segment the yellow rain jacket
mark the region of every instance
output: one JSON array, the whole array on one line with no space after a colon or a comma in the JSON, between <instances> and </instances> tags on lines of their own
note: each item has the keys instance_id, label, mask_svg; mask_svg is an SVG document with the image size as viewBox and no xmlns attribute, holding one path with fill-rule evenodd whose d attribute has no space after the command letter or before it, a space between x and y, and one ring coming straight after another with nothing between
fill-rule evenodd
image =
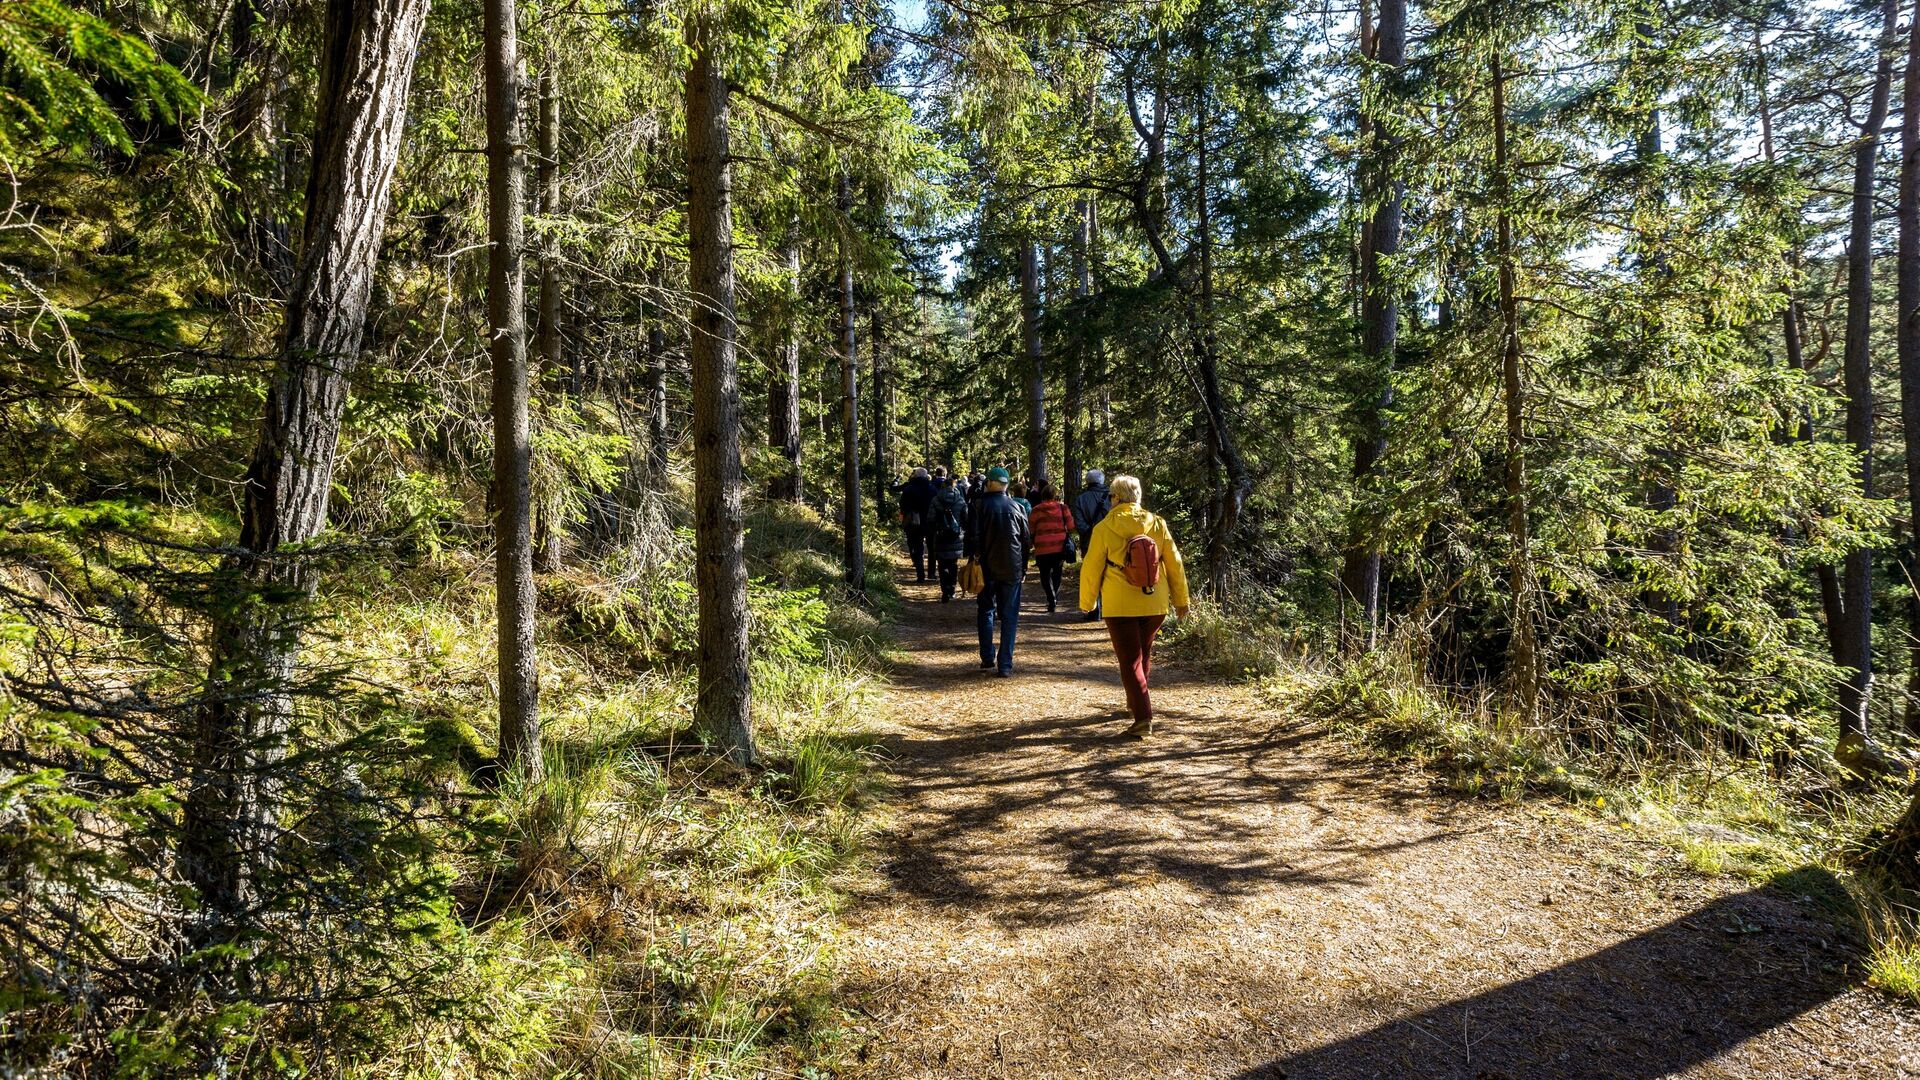
<instances>
[{"instance_id":1,"label":"yellow rain jacket","mask_svg":"<svg viewBox=\"0 0 1920 1080\"><path fill-rule=\"evenodd\" d=\"M1104 616L1118 617L1164 615L1172 608L1188 606L1189 596L1182 558L1164 520L1133 503L1116 503L1091 533L1080 571L1080 609L1091 612L1098 598ZM1142 533L1150 535L1159 546L1162 564L1162 581L1151 596L1127 582L1121 569L1128 542Z\"/></svg>"}]
</instances>

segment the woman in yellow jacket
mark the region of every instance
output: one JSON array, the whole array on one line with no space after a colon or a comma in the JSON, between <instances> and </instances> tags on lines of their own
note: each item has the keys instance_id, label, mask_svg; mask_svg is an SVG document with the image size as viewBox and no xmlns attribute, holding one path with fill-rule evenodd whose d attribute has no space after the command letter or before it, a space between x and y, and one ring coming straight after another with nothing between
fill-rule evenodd
<instances>
[{"instance_id":1,"label":"woman in yellow jacket","mask_svg":"<svg viewBox=\"0 0 1920 1080\"><path fill-rule=\"evenodd\" d=\"M1186 618L1190 596L1182 558L1165 521L1141 507L1141 486L1138 478L1122 475L1111 480L1112 510L1092 529L1080 574L1080 609L1091 613L1099 603L1117 656L1133 723L1125 735L1144 738L1152 730L1152 711L1148 688L1153 641L1170 608L1177 617ZM1161 584L1150 593L1128 582L1123 572L1130 541L1144 533L1158 546L1162 570Z\"/></svg>"}]
</instances>

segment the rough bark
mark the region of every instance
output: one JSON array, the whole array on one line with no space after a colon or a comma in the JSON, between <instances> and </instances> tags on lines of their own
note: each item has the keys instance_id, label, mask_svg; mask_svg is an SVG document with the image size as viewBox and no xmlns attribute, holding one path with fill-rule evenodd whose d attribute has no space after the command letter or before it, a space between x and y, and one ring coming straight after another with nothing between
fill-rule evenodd
<instances>
[{"instance_id":1,"label":"rough bark","mask_svg":"<svg viewBox=\"0 0 1920 1080\"><path fill-rule=\"evenodd\" d=\"M1372 208L1361 253L1362 353L1378 382L1361 408L1354 440L1352 474L1358 489L1365 491L1387 444L1385 413L1392 403L1392 377L1399 319L1398 298L1389 283L1381 261L1397 254L1402 220L1402 185L1393 175L1393 158L1399 141L1385 134L1376 117L1363 118L1373 153L1362 168L1361 186L1366 204ZM1350 527L1342 574L1343 589L1349 602L1356 605L1366 641L1371 646L1381 608L1382 552L1377 529L1357 513ZM1381 0L1378 28L1370 35L1374 63L1395 72L1404 64L1407 28L1405 0Z\"/></svg>"},{"instance_id":2,"label":"rough bark","mask_svg":"<svg viewBox=\"0 0 1920 1080\"><path fill-rule=\"evenodd\" d=\"M1889 112L1893 57L1898 42L1898 0L1883 0L1881 49L1870 97L1869 111L1856 144L1847 261L1846 327L1843 357L1843 380L1846 397L1846 438L1858 455L1857 480L1863 493L1872 495L1874 482L1872 457L1874 400L1871 383L1872 241L1876 158L1882 131ZM1864 751L1872 687L1871 610L1872 551L1863 547L1847 554L1840 573L1839 626L1831 630L1835 663L1847 672L1838 689L1840 738L1837 750L1843 760Z\"/></svg>"},{"instance_id":3,"label":"rough bark","mask_svg":"<svg viewBox=\"0 0 1920 1080\"><path fill-rule=\"evenodd\" d=\"M1512 181L1502 57L1496 50L1490 62L1495 161L1496 245L1498 264L1498 300L1502 337L1502 389L1505 418L1506 454L1504 486L1507 505L1510 550L1510 632L1508 652L1509 693L1516 712L1527 721L1536 714L1538 702L1538 661L1534 622L1534 597L1529 530L1529 501L1526 487L1524 389L1511 215Z\"/></svg>"},{"instance_id":4,"label":"rough bark","mask_svg":"<svg viewBox=\"0 0 1920 1080\"><path fill-rule=\"evenodd\" d=\"M796 313L788 309L781 329L778 350L782 365L773 380L769 397L769 442L778 452L782 462L780 469L770 481L771 498L797 502L803 498L800 386L801 341ZM799 297L801 265L798 236L790 237L783 250L783 262L794 297Z\"/></svg>"},{"instance_id":5,"label":"rough bark","mask_svg":"<svg viewBox=\"0 0 1920 1080\"><path fill-rule=\"evenodd\" d=\"M1028 472L1035 480L1048 480L1048 425L1046 411L1046 382L1045 361L1040 332L1039 248L1031 237L1022 238L1019 256L1019 285L1021 297L1021 336L1023 353L1028 362L1029 421L1027 435Z\"/></svg>"},{"instance_id":6,"label":"rough bark","mask_svg":"<svg viewBox=\"0 0 1920 1080\"><path fill-rule=\"evenodd\" d=\"M519 68L516 0L486 0L483 7L488 176L488 305L493 434L493 489L499 701L499 751L502 764L532 779L542 774L534 618L536 601L532 547L531 450L524 277L525 154L521 140Z\"/></svg>"},{"instance_id":7,"label":"rough bark","mask_svg":"<svg viewBox=\"0 0 1920 1080\"><path fill-rule=\"evenodd\" d=\"M241 531L223 575L235 590L212 619L207 700L193 720L180 866L220 927L243 908L274 833L277 797L270 777L293 716L288 691L296 673L302 609L316 583L298 547L319 535L326 526L340 426L352 371L358 360L405 122L406 104L428 0L330 0L325 9L318 96L302 238L261 427L242 488Z\"/></svg>"},{"instance_id":8,"label":"rough bark","mask_svg":"<svg viewBox=\"0 0 1920 1080\"><path fill-rule=\"evenodd\" d=\"M717 29L710 16L697 19L688 28L693 58L684 84L687 142L689 274L693 308L691 315L691 367L693 398L693 448L699 655L695 723L710 747L739 765L752 764L755 754L750 722L751 695L742 470L739 436L741 409L737 374L732 217L728 127L729 93L712 53Z\"/></svg>"}]
</instances>

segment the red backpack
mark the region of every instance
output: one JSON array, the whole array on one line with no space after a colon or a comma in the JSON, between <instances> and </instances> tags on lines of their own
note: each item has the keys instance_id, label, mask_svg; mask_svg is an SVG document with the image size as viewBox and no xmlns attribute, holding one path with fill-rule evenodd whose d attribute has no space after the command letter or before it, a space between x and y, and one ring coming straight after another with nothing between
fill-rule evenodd
<instances>
[{"instance_id":1,"label":"red backpack","mask_svg":"<svg viewBox=\"0 0 1920 1080\"><path fill-rule=\"evenodd\" d=\"M1149 534L1143 533L1133 537L1127 542L1124 562L1121 567L1124 580L1151 596L1161 580L1162 572L1161 552L1156 542Z\"/></svg>"}]
</instances>

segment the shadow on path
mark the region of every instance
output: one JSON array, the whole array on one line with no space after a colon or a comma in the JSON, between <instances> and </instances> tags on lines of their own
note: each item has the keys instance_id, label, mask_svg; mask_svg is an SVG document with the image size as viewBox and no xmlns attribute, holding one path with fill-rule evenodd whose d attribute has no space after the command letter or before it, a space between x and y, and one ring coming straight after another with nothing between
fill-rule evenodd
<instances>
[{"instance_id":1,"label":"shadow on path","mask_svg":"<svg viewBox=\"0 0 1920 1080\"><path fill-rule=\"evenodd\" d=\"M1854 954L1829 917L1795 902L1795 897L1844 898L1840 885L1817 868L1692 908L1657 878L1615 875L1574 835L1564 845L1517 814L1469 806L1371 762L1346 756L1302 725L1265 713L1248 693L1175 671L1154 672L1160 729L1145 743L1123 739L1119 683L1103 627L1027 611L1013 680L978 675L972 604L910 603L886 747L905 813L882 864L889 885L870 897L869 994L882 1005L875 1068L882 1076L1199 1076L1259 1080L1653 1080L1658 1077L1916 1077L1912 1018L1852 990ZM1545 968L1579 948L1597 951Z\"/></svg>"},{"instance_id":2,"label":"shadow on path","mask_svg":"<svg viewBox=\"0 0 1920 1080\"><path fill-rule=\"evenodd\" d=\"M1650 1080L1683 1072L1802 1015L1851 988L1842 951L1809 951L1818 941L1804 916L1773 887L1721 898L1693 912L1567 964L1239 1073L1237 1080L1342 1080L1365 1077L1421 1077L1430 1080ZM1779 883L1819 895L1845 895L1826 872L1808 868Z\"/></svg>"},{"instance_id":3,"label":"shadow on path","mask_svg":"<svg viewBox=\"0 0 1920 1080\"><path fill-rule=\"evenodd\" d=\"M904 731L882 740L902 795L916 808L913 830L898 839L884 867L896 890L941 905L963 908L1009 926L1075 920L1092 912L1100 896L1154 879L1170 880L1202 894L1233 897L1271 886L1320 886L1361 881L1362 866L1382 864L1390 853L1440 840L1449 834L1431 827L1369 843L1330 835L1309 846L1274 843L1276 830L1311 831L1313 823L1336 816L1333 805L1350 799L1402 809L1413 795L1358 768L1344 769L1320 754L1301 765L1306 733L1273 729L1227 706L1207 705L1204 680L1155 671L1160 734L1145 742L1123 739L1124 700L1103 626L1027 612L1013 680L978 672L972 602L911 606L914 651L897 664L895 686L919 707Z\"/></svg>"}]
</instances>

